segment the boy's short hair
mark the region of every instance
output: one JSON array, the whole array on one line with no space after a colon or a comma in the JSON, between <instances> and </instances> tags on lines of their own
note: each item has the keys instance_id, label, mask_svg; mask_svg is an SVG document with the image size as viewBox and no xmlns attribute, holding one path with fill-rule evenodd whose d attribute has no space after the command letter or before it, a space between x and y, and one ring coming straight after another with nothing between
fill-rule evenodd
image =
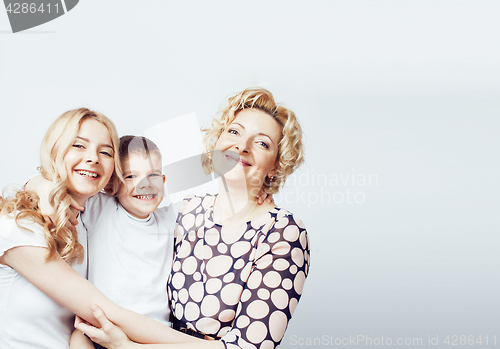
<instances>
[{"instance_id":1,"label":"boy's short hair","mask_svg":"<svg viewBox=\"0 0 500 349\"><path fill-rule=\"evenodd\" d=\"M127 135L120 138L120 145L119 149L120 159L121 163L128 159L131 154L142 155L146 157L150 157L152 153L159 157L160 161L162 157L159 149L155 143L147 138L142 136L137 136Z\"/></svg>"}]
</instances>

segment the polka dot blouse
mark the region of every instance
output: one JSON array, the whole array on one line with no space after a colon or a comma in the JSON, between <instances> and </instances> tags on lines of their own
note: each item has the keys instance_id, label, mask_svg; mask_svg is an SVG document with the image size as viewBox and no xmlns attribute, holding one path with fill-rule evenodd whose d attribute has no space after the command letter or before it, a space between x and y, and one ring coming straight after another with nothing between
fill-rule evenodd
<instances>
[{"instance_id":1,"label":"polka dot blouse","mask_svg":"<svg viewBox=\"0 0 500 349\"><path fill-rule=\"evenodd\" d=\"M307 233L301 221L284 209L275 208L261 217L240 225L224 226L213 223L213 207L215 195L193 196L186 198L181 205L175 232L175 253L172 272L167 287L172 309L172 314L190 328L200 332L220 336L227 349L240 348L276 348L283 338L286 328L300 298L309 267L309 243Z\"/></svg>"}]
</instances>

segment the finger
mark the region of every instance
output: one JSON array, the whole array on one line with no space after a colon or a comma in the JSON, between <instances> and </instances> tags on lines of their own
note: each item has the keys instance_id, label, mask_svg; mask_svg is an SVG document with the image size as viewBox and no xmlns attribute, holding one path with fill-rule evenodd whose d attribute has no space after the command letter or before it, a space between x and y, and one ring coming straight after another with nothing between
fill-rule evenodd
<instances>
[{"instance_id":1,"label":"finger","mask_svg":"<svg viewBox=\"0 0 500 349\"><path fill-rule=\"evenodd\" d=\"M75 208L70 208L70 210L68 212L69 221L75 226L79 224L78 223L77 217L79 212L74 209Z\"/></svg>"},{"instance_id":2,"label":"finger","mask_svg":"<svg viewBox=\"0 0 500 349\"><path fill-rule=\"evenodd\" d=\"M99 336L102 332L102 330L97 328L82 321L75 318L75 320L74 327L79 330L86 334L91 340L93 340Z\"/></svg>"},{"instance_id":3,"label":"finger","mask_svg":"<svg viewBox=\"0 0 500 349\"><path fill-rule=\"evenodd\" d=\"M101 308L100 308L96 305L92 305L91 309L95 318L96 318L99 323L104 330L105 331L111 328L113 325L107 318Z\"/></svg>"},{"instance_id":4,"label":"finger","mask_svg":"<svg viewBox=\"0 0 500 349\"><path fill-rule=\"evenodd\" d=\"M66 222L65 227L74 232L76 231L76 228L74 223L72 221L70 216L70 219Z\"/></svg>"},{"instance_id":5,"label":"finger","mask_svg":"<svg viewBox=\"0 0 500 349\"><path fill-rule=\"evenodd\" d=\"M66 221L65 227L72 231L72 232L76 232L76 228L69 220L67 223Z\"/></svg>"},{"instance_id":6,"label":"finger","mask_svg":"<svg viewBox=\"0 0 500 349\"><path fill-rule=\"evenodd\" d=\"M81 323L86 325L93 326L93 325L84 319L83 319L80 317L76 315L75 318L74 325L80 324Z\"/></svg>"},{"instance_id":7,"label":"finger","mask_svg":"<svg viewBox=\"0 0 500 349\"><path fill-rule=\"evenodd\" d=\"M268 195L266 192L261 190L259 193L259 195L257 197L257 202L260 206L262 204Z\"/></svg>"},{"instance_id":8,"label":"finger","mask_svg":"<svg viewBox=\"0 0 500 349\"><path fill-rule=\"evenodd\" d=\"M80 206L75 200L75 199L71 197L70 200L71 198L71 204L70 206L75 209L79 211L84 211L84 207Z\"/></svg>"}]
</instances>

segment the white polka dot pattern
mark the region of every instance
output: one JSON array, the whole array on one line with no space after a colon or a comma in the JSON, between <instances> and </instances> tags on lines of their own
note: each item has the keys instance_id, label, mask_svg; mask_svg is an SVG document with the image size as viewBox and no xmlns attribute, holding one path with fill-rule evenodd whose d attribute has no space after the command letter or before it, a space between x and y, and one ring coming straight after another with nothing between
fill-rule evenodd
<instances>
[{"instance_id":1,"label":"white polka dot pattern","mask_svg":"<svg viewBox=\"0 0 500 349\"><path fill-rule=\"evenodd\" d=\"M171 301L172 313L179 320L203 333L221 336L227 348L254 348L265 349L276 348L282 340L285 331L302 293L310 262L308 237L303 223L286 210L277 208L252 221L240 225L224 227L213 222L213 204L215 196L207 195L203 197L188 197L182 202L175 232L175 255L172 273L169 278L167 290Z\"/></svg>"}]
</instances>

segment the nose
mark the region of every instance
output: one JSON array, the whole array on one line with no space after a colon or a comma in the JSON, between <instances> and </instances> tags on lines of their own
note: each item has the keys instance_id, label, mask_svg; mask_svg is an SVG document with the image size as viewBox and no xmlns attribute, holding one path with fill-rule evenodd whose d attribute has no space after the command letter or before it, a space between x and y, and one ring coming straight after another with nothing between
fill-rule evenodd
<instances>
[{"instance_id":1,"label":"nose","mask_svg":"<svg viewBox=\"0 0 500 349\"><path fill-rule=\"evenodd\" d=\"M239 153L248 153L249 151L248 140L244 139L240 140L235 146L235 150L236 148Z\"/></svg>"},{"instance_id":2,"label":"nose","mask_svg":"<svg viewBox=\"0 0 500 349\"><path fill-rule=\"evenodd\" d=\"M151 182L149 177L147 176L140 180L136 187L140 189L143 189L151 186Z\"/></svg>"},{"instance_id":3,"label":"nose","mask_svg":"<svg viewBox=\"0 0 500 349\"><path fill-rule=\"evenodd\" d=\"M89 149L86 154L86 162L90 164L92 163L97 164L99 164L99 158L97 152L97 151Z\"/></svg>"}]
</instances>

